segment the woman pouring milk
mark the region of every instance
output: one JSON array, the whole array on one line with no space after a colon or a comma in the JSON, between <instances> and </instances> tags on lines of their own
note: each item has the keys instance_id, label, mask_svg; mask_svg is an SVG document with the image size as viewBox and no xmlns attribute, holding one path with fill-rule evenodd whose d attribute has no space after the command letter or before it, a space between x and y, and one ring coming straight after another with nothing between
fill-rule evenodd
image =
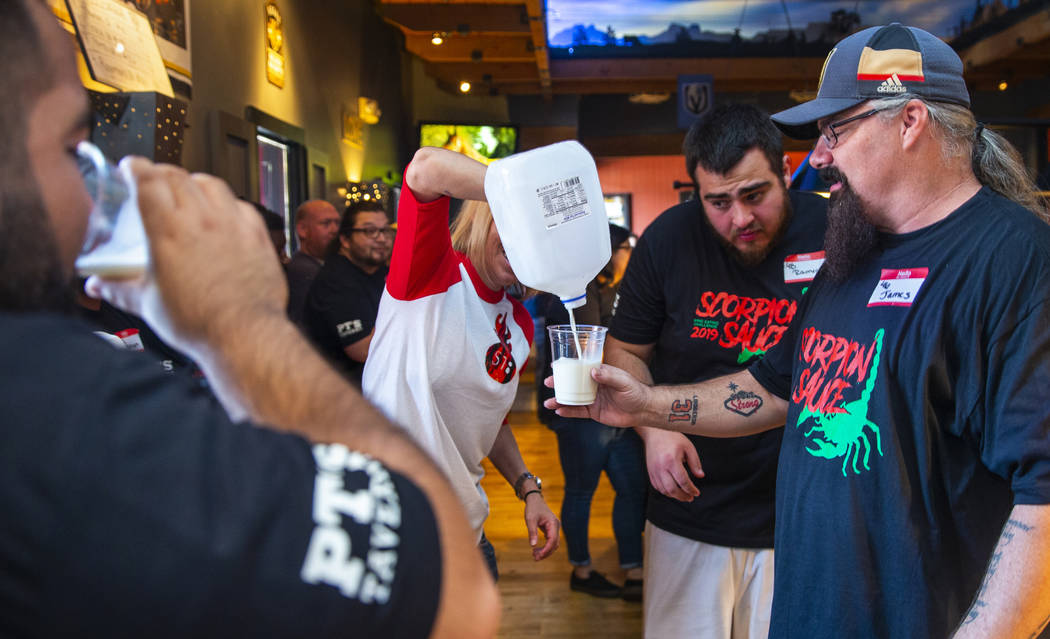
<instances>
[{"instance_id":1,"label":"woman pouring milk","mask_svg":"<svg viewBox=\"0 0 1050 639\"><path fill-rule=\"evenodd\" d=\"M524 502L524 518L535 561L548 557L558 546L560 523L544 500L539 479L528 472L506 418L515 397L521 369L530 352L534 324L525 308L504 290L518 282L505 253L484 194L485 165L446 149L424 147L417 151L404 176L397 217L398 228L390 268L363 377L363 393L396 422L404 426L445 471L465 509L494 577L498 576L494 553L482 530L490 507L480 484L483 458L488 457ZM449 197L467 200L449 233Z\"/></svg>"}]
</instances>

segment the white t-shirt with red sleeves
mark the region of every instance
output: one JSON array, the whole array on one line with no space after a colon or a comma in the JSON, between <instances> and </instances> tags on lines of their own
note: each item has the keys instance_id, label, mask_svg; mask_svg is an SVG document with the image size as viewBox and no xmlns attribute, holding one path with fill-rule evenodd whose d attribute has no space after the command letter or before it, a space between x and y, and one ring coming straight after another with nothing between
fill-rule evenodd
<instances>
[{"instance_id":1,"label":"white t-shirt with red sleeves","mask_svg":"<svg viewBox=\"0 0 1050 639\"><path fill-rule=\"evenodd\" d=\"M453 250L449 232L449 200L446 196L432 202L418 202L406 183L401 193L398 211L398 231L389 272L363 374L363 391L366 397L409 432L448 475L479 540L488 511L488 501L479 483L483 475L482 460L489 454L500 427L515 398L519 376L529 354L533 330L532 318L521 304L504 291L487 288L466 256Z\"/></svg>"}]
</instances>

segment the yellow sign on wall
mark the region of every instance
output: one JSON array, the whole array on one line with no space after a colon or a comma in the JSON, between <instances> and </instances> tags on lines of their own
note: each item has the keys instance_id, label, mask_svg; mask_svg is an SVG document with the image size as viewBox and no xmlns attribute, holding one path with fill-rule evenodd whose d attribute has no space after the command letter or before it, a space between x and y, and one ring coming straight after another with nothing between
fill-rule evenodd
<instances>
[{"instance_id":1,"label":"yellow sign on wall","mask_svg":"<svg viewBox=\"0 0 1050 639\"><path fill-rule=\"evenodd\" d=\"M266 26L266 64L268 81L276 86L283 88L285 80L285 62L283 52L283 23L279 8L273 0L269 0L265 6Z\"/></svg>"}]
</instances>

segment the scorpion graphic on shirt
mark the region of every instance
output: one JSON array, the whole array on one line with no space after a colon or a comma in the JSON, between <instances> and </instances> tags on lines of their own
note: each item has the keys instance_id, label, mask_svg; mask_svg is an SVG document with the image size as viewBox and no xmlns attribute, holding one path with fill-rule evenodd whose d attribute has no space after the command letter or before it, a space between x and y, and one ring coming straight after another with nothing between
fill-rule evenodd
<instances>
[{"instance_id":1,"label":"scorpion graphic on shirt","mask_svg":"<svg viewBox=\"0 0 1050 639\"><path fill-rule=\"evenodd\" d=\"M858 461L862 461L864 470L870 470L869 461L873 438L878 455L882 456L880 428L868 418L868 406L878 373L884 330L879 328L875 336L876 350L867 377L867 382L859 398L842 405L838 412L813 412L804 405L797 421L797 428L812 418L814 425L803 435L811 440L812 446L805 448L811 455L828 459L843 457L842 474L847 477L847 467L851 465L854 473L859 475Z\"/></svg>"}]
</instances>

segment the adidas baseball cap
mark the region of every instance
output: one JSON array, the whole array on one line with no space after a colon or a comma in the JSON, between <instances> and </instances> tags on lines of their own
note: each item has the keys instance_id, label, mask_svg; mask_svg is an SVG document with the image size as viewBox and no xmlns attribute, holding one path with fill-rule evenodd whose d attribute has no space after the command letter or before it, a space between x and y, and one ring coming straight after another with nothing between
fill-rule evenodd
<instances>
[{"instance_id":1,"label":"adidas baseball cap","mask_svg":"<svg viewBox=\"0 0 1050 639\"><path fill-rule=\"evenodd\" d=\"M771 119L787 137L809 139L818 137L817 121L868 100L908 93L931 100L970 106L969 95L963 77L963 66L959 57L949 45L924 30L893 23L889 25L864 29L841 40L831 51L824 62L817 95L815 99L773 115Z\"/></svg>"}]
</instances>

